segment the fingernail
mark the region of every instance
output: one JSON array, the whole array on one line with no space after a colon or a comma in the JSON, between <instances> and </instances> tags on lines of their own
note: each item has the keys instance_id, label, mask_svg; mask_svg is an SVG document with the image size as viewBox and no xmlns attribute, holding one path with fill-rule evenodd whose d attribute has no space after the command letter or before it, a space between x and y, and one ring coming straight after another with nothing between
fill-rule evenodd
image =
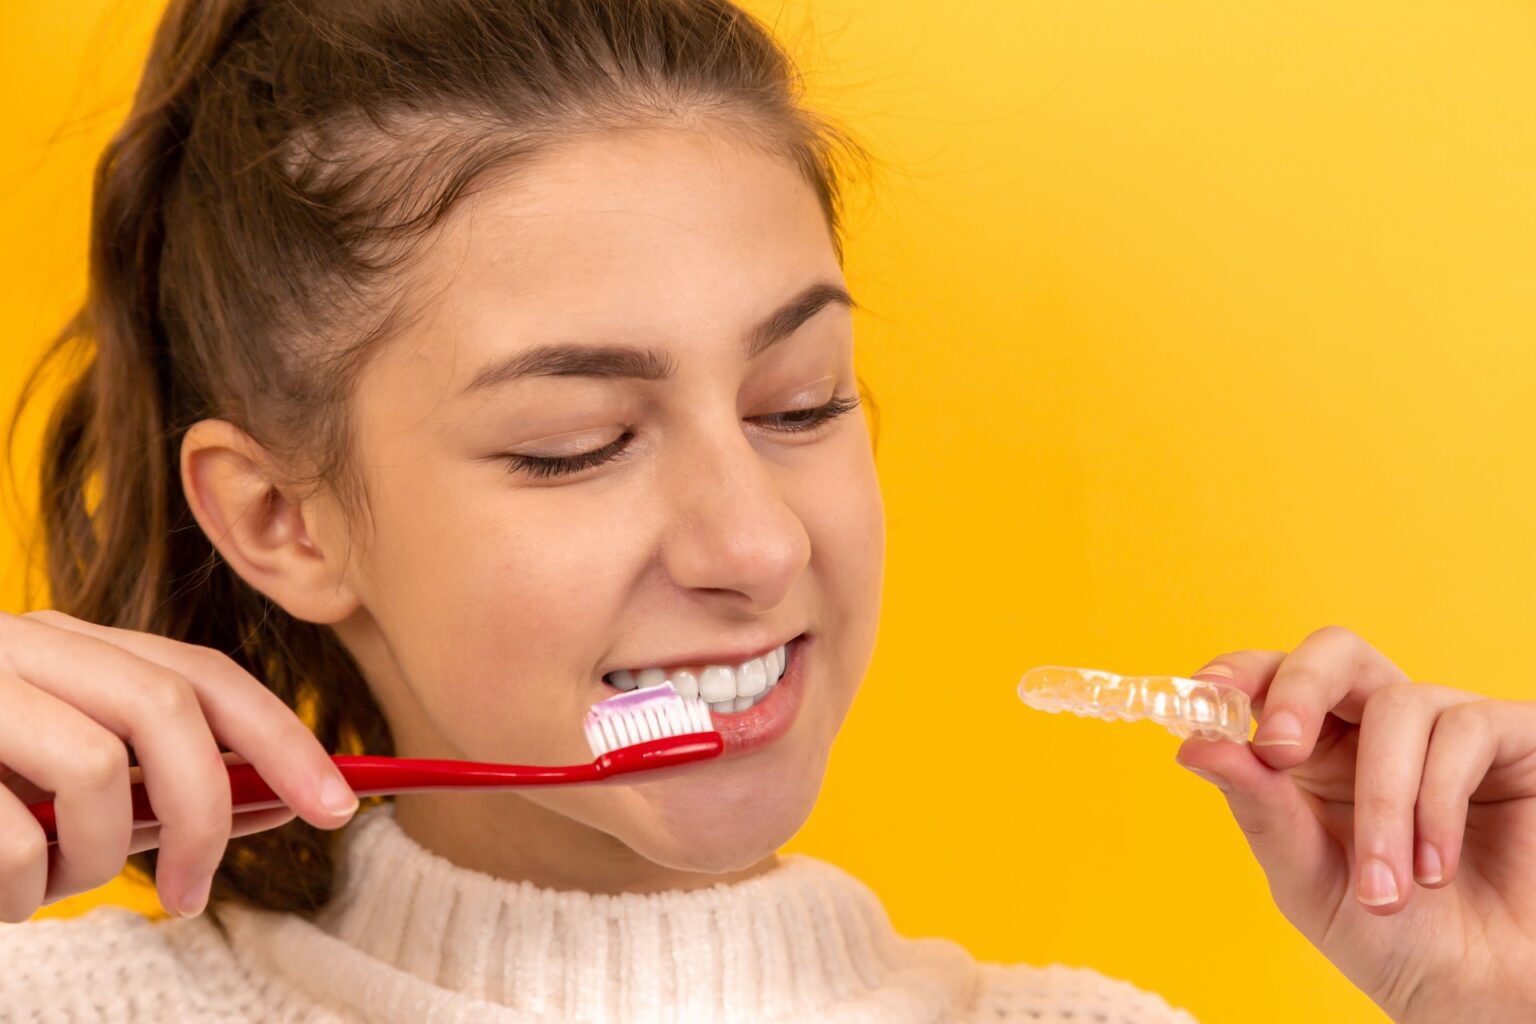
<instances>
[{"instance_id":1,"label":"fingernail","mask_svg":"<svg viewBox=\"0 0 1536 1024\"><path fill-rule=\"evenodd\" d=\"M1231 791L1231 783L1223 777L1213 773L1177 762L1187 770L1205 780L1224 792Z\"/></svg>"},{"instance_id":2,"label":"fingernail","mask_svg":"<svg viewBox=\"0 0 1536 1024\"><path fill-rule=\"evenodd\" d=\"M208 901L211 887L211 877L205 879L195 888L183 896L176 910L182 918L194 918L204 910Z\"/></svg>"},{"instance_id":3,"label":"fingernail","mask_svg":"<svg viewBox=\"0 0 1536 1024\"><path fill-rule=\"evenodd\" d=\"M1293 712L1281 710L1269 715L1261 724L1251 742L1254 746L1271 745L1300 745L1302 736L1302 727L1299 719Z\"/></svg>"},{"instance_id":4,"label":"fingernail","mask_svg":"<svg viewBox=\"0 0 1536 1024\"><path fill-rule=\"evenodd\" d=\"M1233 680L1236 678L1235 672L1225 666L1217 664L1205 667L1189 678L1198 679L1203 676L1216 676L1224 679Z\"/></svg>"},{"instance_id":5,"label":"fingernail","mask_svg":"<svg viewBox=\"0 0 1536 1024\"><path fill-rule=\"evenodd\" d=\"M359 805L359 799L343 779L333 774L322 781L319 794L321 802L326 809L337 816L347 816L356 811Z\"/></svg>"},{"instance_id":6,"label":"fingernail","mask_svg":"<svg viewBox=\"0 0 1536 1024\"><path fill-rule=\"evenodd\" d=\"M1427 842L1421 840L1418 845L1418 853L1419 873L1415 874L1418 882L1426 884L1437 884L1443 879L1443 863L1435 847Z\"/></svg>"},{"instance_id":7,"label":"fingernail","mask_svg":"<svg viewBox=\"0 0 1536 1024\"><path fill-rule=\"evenodd\" d=\"M1399 893L1395 877L1389 866L1379 859L1372 858L1363 865L1359 882L1357 896L1361 903L1370 906L1383 906L1396 902L1399 897Z\"/></svg>"}]
</instances>

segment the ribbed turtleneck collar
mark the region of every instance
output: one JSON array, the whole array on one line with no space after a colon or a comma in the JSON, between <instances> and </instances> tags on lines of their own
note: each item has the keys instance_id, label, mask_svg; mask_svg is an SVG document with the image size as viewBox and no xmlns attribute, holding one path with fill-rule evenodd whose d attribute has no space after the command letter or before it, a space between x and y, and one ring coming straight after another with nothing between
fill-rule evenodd
<instances>
[{"instance_id":1,"label":"ribbed turtleneck collar","mask_svg":"<svg viewBox=\"0 0 1536 1024\"><path fill-rule=\"evenodd\" d=\"M895 932L878 898L863 883L832 864L801 854L782 855L776 868L741 881L688 891L611 895L546 889L461 868L417 844L396 824L389 804L361 814L342 834L338 893L313 924L291 915L226 909L232 940L310 998L368 1021L594 1021L654 1022L804 1020L935 1021L949 1019L973 998L974 962L961 947L944 939L906 939Z\"/></svg>"}]
</instances>

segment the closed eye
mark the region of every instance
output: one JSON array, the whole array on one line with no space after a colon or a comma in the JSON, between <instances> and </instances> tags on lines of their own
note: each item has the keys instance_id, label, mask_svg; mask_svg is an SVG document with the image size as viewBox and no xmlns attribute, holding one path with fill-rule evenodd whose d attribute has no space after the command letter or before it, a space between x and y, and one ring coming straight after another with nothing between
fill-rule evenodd
<instances>
[{"instance_id":1,"label":"closed eye","mask_svg":"<svg viewBox=\"0 0 1536 1024\"><path fill-rule=\"evenodd\" d=\"M586 469L622 458L634 436L632 431L626 430L615 440L599 448L572 456L534 456L512 453L501 456L510 472L521 473L534 478L547 478L576 473ZM771 430L784 433L796 433L812 431L857 408L861 402L856 395L833 397L830 401L820 406L752 417L751 422L765 425Z\"/></svg>"},{"instance_id":2,"label":"closed eye","mask_svg":"<svg viewBox=\"0 0 1536 1024\"><path fill-rule=\"evenodd\" d=\"M858 396L834 396L828 403L815 407L753 417L754 421L773 424L772 429L788 432L797 432L813 429L858 407L859 401Z\"/></svg>"}]
</instances>

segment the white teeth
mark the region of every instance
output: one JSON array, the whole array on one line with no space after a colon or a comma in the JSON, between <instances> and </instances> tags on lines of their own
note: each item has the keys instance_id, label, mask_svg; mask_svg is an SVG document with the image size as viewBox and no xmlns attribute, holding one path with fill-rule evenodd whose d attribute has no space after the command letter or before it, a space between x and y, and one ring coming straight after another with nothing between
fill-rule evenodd
<instances>
[{"instance_id":1,"label":"white teeth","mask_svg":"<svg viewBox=\"0 0 1536 1024\"><path fill-rule=\"evenodd\" d=\"M741 698L755 697L766 689L768 669L763 659L753 659L738 666L735 673L736 694L739 702Z\"/></svg>"},{"instance_id":2,"label":"white teeth","mask_svg":"<svg viewBox=\"0 0 1536 1024\"><path fill-rule=\"evenodd\" d=\"M735 675L731 668L723 666L710 666L704 669L699 681L699 690L701 698L712 704L731 701L737 696Z\"/></svg>"},{"instance_id":3,"label":"white teeth","mask_svg":"<svg viewBox=\"0 0 1536 1024\"><path fill-rule=\"evenodd\" d=\"M619 691L654 687L670 681L680 695L688 699L703 699L714 713L727 713L744 710L763 699L782 677L787 663L787 647L781 646L761 656L734 666L710 665L699 670L679 669L670 672L660 668L648 668L640 670L615 670L604 678Z\"/></svg>"},{"instance_id":4,"label":"white teeth","mask_svg":"<svg viewBox=\"0 0 1536 1024\"><path fill-rule=\"evenodd\" d=\"M671 675L670 679L678 693L686 699L694 699L699 697L699 679L694 673L688 670L678 670Z\"/></svg>"}]
</instances>

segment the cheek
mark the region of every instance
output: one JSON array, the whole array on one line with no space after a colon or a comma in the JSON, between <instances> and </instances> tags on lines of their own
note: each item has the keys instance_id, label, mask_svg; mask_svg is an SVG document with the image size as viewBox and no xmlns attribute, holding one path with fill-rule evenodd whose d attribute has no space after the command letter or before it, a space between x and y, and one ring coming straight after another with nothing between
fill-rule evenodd
<instances>
[{"instance_id":1,"label":"cheek","mask_svg":"<svg viewBox=\"0 0 1536 1024\"><path fill-rule=\"evenodd\" d=\"M472 758L552 763L589 758L579 725L596 656L603 650L621 592L615 580L614 552L623 549L613 518L596 512L552 514L527 503L520 509L441 509L413 535L413 556L390 585L410 603L395 608L396 627L410 634L409 683L447 742Z\"/></svg>"},{"instance_id":2,"label":"cheek","mask_svg":"<svg viewBox=\"0 0 1536 1024\"><path fill-rule=\"evenodd\" d=\"M850 430L850 436L841 447L835 469L824 476L824 485L815 489L813 546L818 542L831 575L822 583L859 605L861 611L872 611L866 598L871 591L878 593L883 573L884 551L884 512L878 478L866 435Z\"/></svg>"},{"instance_id":3,"label":"cheek","mask_svg":"<svg viewBox=\"0 0 1536 1024\"><path fill-rule=\"evenodd\" d=\"M884 553L884 513L878 478L866 439L858 432L849 432L853 436L839 449L837 461L803 497L802 516L811 537L816 584L824 601L824 627L842 655L844 670L856 686L873 648L883 579Z\"/></svg>"}]
</instances>

